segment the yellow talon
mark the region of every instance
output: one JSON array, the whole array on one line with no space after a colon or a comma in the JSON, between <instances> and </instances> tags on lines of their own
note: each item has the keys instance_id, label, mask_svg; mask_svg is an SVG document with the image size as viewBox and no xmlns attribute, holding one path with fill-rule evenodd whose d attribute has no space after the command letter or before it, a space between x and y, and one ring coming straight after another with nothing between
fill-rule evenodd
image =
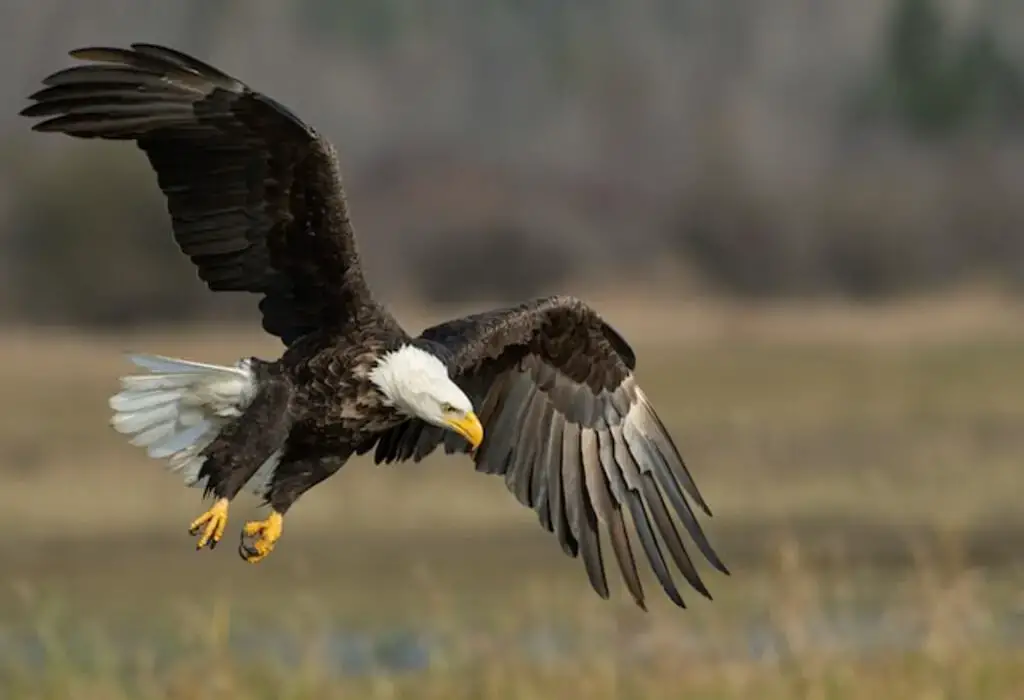
<instances>
[{"instance_id":1,"label":"yellow talon","mask_svg":"<svg viewBox=\"0 0 1024 700\"><path fill-rule=\"evenodd\" d=\"M202 534L197 543L197 550L204 548L208 544L212 550L221 539L226 527L228 517L229 499L221 498L207 511L194 520L189 527L190 534L195 535L205 526Z\"/></svg>"},{"instance_id":2,"label":"yellow talon","mask_svg":"<svg viewBox=\"0 0 1024 700\"><path fill-rule=\"evenodd\" d=\"M283 522L283 515L273 510L266 520L249 522L244 525L242 532L242 540L239 547L239 552L243 559L250 563L256 563L260 561L273 551L274 547L282 532ZM245 537L257 537L251 545L245 542Z\"/></svg>"}]
</instances>

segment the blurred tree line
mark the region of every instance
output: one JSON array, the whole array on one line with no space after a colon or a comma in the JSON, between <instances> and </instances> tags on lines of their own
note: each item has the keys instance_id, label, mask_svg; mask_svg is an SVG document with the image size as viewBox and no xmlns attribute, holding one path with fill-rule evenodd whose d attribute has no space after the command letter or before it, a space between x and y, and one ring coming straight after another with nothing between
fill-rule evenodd
<instances>
[{"instance_id":1,"label":"blurred tree line","mask_svg":"<svg viewBox=\"0 0 1024 700\"><path fill-rule=\"evenodd\" d=\"M1024 59L1010 49L1024 44L1024 11L983 3L965 15L952 0L822 0L814 11L787 0L725 0L710 5L689 0L565 0L436 0L298 0L292 3L189 0L159 16L110 15L115 29L99 33L71 0L43 0L34 8L0 9L0 20L20 20L28 41L48 45L46 59L11 61L3 85L17 105L73 44L159 40L193 51L279 98L331 136L341 150L354 217L375 289L435 301L514 298L570 288L581 279L625 286L668 264L683 286L750 298L824 295L871 299L938 290L977 279L1024 289ZM249 299L212 300L171 242L162 197L140 151L122 146L25 136L27 123L7 118L0 126L8 136L1 197L4 311L8 319L109 326L252 313Z\"/></svg>"}]
</instances>

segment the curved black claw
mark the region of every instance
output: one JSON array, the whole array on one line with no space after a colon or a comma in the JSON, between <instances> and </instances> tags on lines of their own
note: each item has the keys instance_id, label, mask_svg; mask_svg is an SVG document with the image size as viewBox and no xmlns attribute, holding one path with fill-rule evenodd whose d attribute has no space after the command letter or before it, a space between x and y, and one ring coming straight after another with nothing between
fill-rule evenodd
<instances>
[{"instance_id":1,"label":"curved black claw","mask_svg":"<svg viewBox=\"0 0 1024 700\"><path fill-rule=\"evenodd\" d=\"M240 535L240 541L238 550L241 557L249 563L257 563L263 559L272 552L277 541L281 537L283 518L278 512L272 512L266 520L249 522L243 528ZM251 543L247 543L246 538L254 538Z\"/></svg>"}]
</instances>

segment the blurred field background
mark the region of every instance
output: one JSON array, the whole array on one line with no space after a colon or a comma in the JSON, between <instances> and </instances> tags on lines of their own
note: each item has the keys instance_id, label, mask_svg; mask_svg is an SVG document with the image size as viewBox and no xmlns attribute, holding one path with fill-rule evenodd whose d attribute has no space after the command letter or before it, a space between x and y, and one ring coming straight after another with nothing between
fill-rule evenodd
<instances>
[{"instance_id":1,"label":"blurred field background","mask_svg":"<svg viewBox=\"0 0 1024 700\"><path fill-rule=\"evenodd\" d=\"M183 0L150 8L125 0L40 0L0 6L0 51L0 332L0 698L114 698L595 698L1015 698L1024 695L1024 428L1024 5L1008 0L651 0L568 2L489 0ZM259 567L242 564L230 535L216 552L196 553L185 529L201 508L198 496L109 430L106 403L132 349L220 363L280 353L275 340L259 334L254 300L210 295L172 243L162 198L142 153L128 146L32 134L16 111L73 46L158 41L192 52L282 101L333 139L339 151L370 283L412 331L440 318L534 295L571 292L592 302L635 344L640 378L674 435L715 515L706 530L735 575L706 577L716 601L689 596L687 612L670 608L649 578L651 613L637 612L620 585L606 603L590 592L581 563L568 560L501 483L453 457L381 469L356 459L292 510L280 547ZM256 511L253 500L241 497L230 532Z\"/></svg>"}]
</instances>

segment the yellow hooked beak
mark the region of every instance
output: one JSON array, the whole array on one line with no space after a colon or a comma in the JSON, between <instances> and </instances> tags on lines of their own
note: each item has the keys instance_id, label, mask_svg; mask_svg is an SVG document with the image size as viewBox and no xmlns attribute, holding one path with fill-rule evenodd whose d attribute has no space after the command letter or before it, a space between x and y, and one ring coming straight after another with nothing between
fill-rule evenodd
<instances>
[{"instance_id":1,"label":"yellow hooked beak","mask_svg":"<svg viewBox=\"0 0 1024 700\"><path fill-rule=\"evenodd\" d=\"M450 419L447 422L451 429L466 439L470 444L474 451L478 448L483 439L483 427L474 412L470 411L463 416Z\"/></svg>"}]
</instances>

